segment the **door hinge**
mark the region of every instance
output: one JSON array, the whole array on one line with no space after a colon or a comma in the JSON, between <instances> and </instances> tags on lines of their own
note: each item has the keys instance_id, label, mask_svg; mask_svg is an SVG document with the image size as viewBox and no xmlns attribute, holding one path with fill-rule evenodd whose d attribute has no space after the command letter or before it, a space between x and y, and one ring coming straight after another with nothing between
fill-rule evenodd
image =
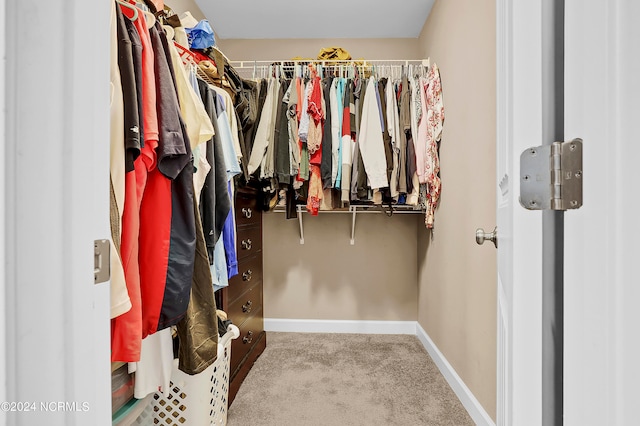
<instances>
[{"instance_id":1,"label":"door hinge","mask_svg":"<svg viewBox=\"0 0 640 426\"><path fill-rule=\"evenodd\" d=\"M94 241L94 284L104 283L110 279L110 244L109 240L103 239Z\"/></svg>"},{"instance_id":2,"label":"door hinge","mask_svg":"<svg viewBox=\"0 0 640 426\"><path fill-rule=\"evenodd\" d=\"M529 148L522 153L520 159L520 204L528 210L567 210L580 208L583 202L582 139L577 138L568 142L556 142L552 144Z\"/></svg>"}]
</instances>

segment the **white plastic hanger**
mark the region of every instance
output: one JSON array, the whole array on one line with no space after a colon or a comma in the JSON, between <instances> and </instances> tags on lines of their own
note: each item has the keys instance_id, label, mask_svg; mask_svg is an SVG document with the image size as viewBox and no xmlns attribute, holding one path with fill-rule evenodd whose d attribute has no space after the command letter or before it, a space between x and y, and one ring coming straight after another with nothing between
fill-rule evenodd
<instances>
[{"instance_id":1,"label":"white plastic hanger","mask_svg":"<svg viewBox=\"0 0 640 426\"><path fill-rule=\"evenodd\" d=\"M131 18L130 17L131 21L135 21L138 17L138 8L130 3L120 0L116 0L117 3L128 8L134 12L133 16Z\"/></svg>"},{"instance_id":2,"label":"white plastic hanger","mask_svg":"<svg viewBox=\"0 0 640 426\"><path fill-rule=\"evenodd\" d=\"M154 26L156 22L156 18L154 14L152 12L148 11L143 11L145 18L146 24L148 29L150 29Z\"/></svg>"}]
</instances>

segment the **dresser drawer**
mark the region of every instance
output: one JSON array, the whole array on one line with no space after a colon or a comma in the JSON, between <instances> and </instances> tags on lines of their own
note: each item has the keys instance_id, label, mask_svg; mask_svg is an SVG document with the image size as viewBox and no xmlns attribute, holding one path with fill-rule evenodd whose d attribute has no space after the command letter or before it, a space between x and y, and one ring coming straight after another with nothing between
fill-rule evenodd
<instances>
[{"instance_id":1,"label":"dresser drawer","mask_svg":"<svg viewBox=\"0 0 640 426\"><path fill-rule=\"evenodd\" d=\"M229 280L229 285L227 289L228 295L228 303L232 303L240 296L252 287L256 283L262 281L262 268L263 262L261 252L255 256L244 259L238 266L239 274Z\"/></svg>"},{"instance_id":2,"label":"dresser drawer","mask_svg":"<svg viewBox=\"0 0 640 426\"><path fill-rule=\"evenodd\" d=\"M262 212L258 209L256 196L252 194L242 193L237 193L235 201L235 211L236 223L238 227L249 226L258 224L261 220L261 216Z\"/></svg>"},{"instance_id":3,"label":"dresser drawer","mask_svg":"<svg viewBox=\"0 0 640 426\"><path fill-rule=\"evenodd\" d=\"M239 260L245 258L254 254L262 250L262 231L261 227L252 227L248 228L238 228L237 235L237 259Z\"/></svg>"},{"instance_id":4,"label":"dresser drawer","mask_svg":"<svg viewBox=\"0 0 640 426\"><path fill-rule=\"evenodd\" d=\"M240 324L241 325L251 316L255 313L262 310L263 292L262 282L258 282L248 291L239 297L236 301L229 303L229 307L227 310L228 318L236 325Z\"/></svg>"},{"instance_id":5,"label":"dresser drawer","mask_svg":"<svg viewBox=\"0 0 640 426\"><path fill-rule=\"evenodd\" d=\"M262 310L256 312L253 316L249 317L244 323L239 326L240 332L240 336L232 341L231 364L230 369L232 376L240 364L240 363L258 340L264 328L263 315Z\"/></svg>"}]
</instances>

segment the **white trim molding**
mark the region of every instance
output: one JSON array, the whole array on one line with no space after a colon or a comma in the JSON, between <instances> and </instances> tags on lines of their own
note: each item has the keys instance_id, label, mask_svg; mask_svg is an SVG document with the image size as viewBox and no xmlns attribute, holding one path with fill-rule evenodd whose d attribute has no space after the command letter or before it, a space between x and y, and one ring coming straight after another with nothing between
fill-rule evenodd
<instances>
[{"instance_id":1,"label":"white trim molding","mask_svg":"<svg viewBox=\"0 0 640 426\"><path fill-rule=\"evenodd\" d=\"M371 320L367 321L347 320L294 319L287 319L265 318L264 323L265 331L278 332L324 333L348 333L371 334L401 334L416 335L416 321L379 321Z\"/></svg>"},{"instance_id":2,"label":"white trim molding","mask_svg":"<svg viewBox=\"0 0 640 426\"><path fill-rule=\"evenodd\" d=\"M264 329L268 332L330 333L388 334L396 334L415 335L423 345L452 389L476 424L482 426L495 426L494 422L476 398L422 327L417 321L371 321L341 320L292 319L264 318Z\"/></svg>"},{"instance_id":3,"label":"white trim molding","mask_svg":"<svg viewBox=\"0 0 640 426\"><path fill-rule=\"evenodd\" d=\"M420 324L416 322L416 335L423 345L452 389L476 424L482 426L495 426L494 422L476 398L457 373Z\"/></svg>"}]
</instances>

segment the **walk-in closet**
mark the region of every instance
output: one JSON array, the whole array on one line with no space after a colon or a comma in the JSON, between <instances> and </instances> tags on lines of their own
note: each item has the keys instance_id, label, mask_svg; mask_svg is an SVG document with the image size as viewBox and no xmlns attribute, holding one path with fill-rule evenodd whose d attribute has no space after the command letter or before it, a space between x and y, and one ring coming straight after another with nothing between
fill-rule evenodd
<instances>
[{"instance_id":1,"label":"walk-in closet","mask_svg":"<svg viewBox=\"0 0 640 426\"><path fill-rule=\"evenodd\" d=\"M21 342L20 352L6 351L8 389L18 389L47 371L47 382L27 399L60 414L60 424L81 424L82 415L117 425L189 425L440 424L490 423L496 419L496 251L475 243L476 228L495 223L496 8L493 1L410 0L401 5L361 1L309 3L191 0L106 0L95 6L76 2L43 6L36 11L7 1L7 34L20 38L21 45L7 45L7 71L17 86L4 87L17 140L51 139L37 156L11 144L6 154L17 161L7 169L20 185L39 187L44 195L37 200L14 191L2 201L17 199L15 223L24 216L42 235L42 265L26 264L23 225L8 233L15 245L6 258L21 260L11 272L22 285L7 292L7 300L34 299L33 311L9 310L7 316L22 324L34 314L55 331L29 353L46 353L39 362L21 356L33 330L21 329L0 342ZM70 284L40 288L42 269ZM43 39L28 27L51 26L50 37ZM95 277L91 287L77 285L85 275ZM40 410L31 420L42 423L48 414ZM41 86L40 102L32 102L35 86ZM42 119L28 126L30 110ZM46 210L47 222L37 219Z\"/></svg>"},{"instance_id":2,"label":"walk-in closet","mask_svg":"<svg viewBox=\"0 0 640 426\"><path fill-rule=\"evenodd\" d=\"M640 3L629 0L443 0L283 2L191 0L0 0L0 247L0 426L135 425L546 425L636 425L640 346L635 325L640 322L635 221L634 173L640 148L634 135L639 109Z\"/></svg>"},{"instance_id":3,"label":"walk-in closet","mask_svg":"<svg viewBox=\"0 0 640 426\"><path fill-rule=\"evenodd\" d=\"M114 424L337 424L472 424L496 417L496 332L495 251L474 245L475 227L493 223L495 160L495 7L492 2L470 3L461 10L443 1L415 2L390 10L368 4L222 4L206 1L115 0L112 9L111 83L114 90L111 106L111 312L112 412Z\"/></svg>"}]
</instances>

